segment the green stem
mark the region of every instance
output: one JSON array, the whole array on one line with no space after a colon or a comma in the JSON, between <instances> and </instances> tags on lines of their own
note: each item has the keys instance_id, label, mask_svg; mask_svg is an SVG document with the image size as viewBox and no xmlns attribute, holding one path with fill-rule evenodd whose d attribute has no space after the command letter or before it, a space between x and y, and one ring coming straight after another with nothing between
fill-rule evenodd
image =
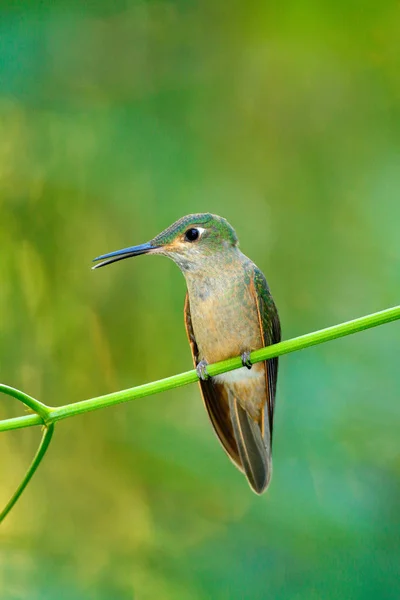
<instances>
[{"instance_id":1,"label":"green stem","mask_svg":"<svg viewBox=\"0 0 400 600\"><path fill-rule=\"evenodd\" d=\"M0 432L5 431L9 431L29 427L44 424L43 419L39 415L35 414L31 414L18 417L6 419L0 421Z\"/></svg>"},{"instance_id":2,"label":"green stem","mask_svg":"<svg viewBox=\"0 0 400 600\"><path fill-rule=\"evenodd\" d=\"M54 424L50 424L44 431L38 450L31 464L22 481L2 512L0 514L0 523L1 523L13 507L25 489L37 469L47 450L53 434L54 428Z\"/></svg>"},{"instance_id":3,"label":"green stem","mask_svg":"<svg viewBox=\"0 0 400 600\"><path fill-rule=\"evenodd\" d=\"M0 522L5 518L15 504L36 471L48 448L53 434L55 422L73 416L171 389L198 381L197 371L193 370L175 376L111 394L55 408L47 406L38 401L19 390L0 384L0 392L7 394L22 402L38 414L28 415L0 421L0 431L4 431L27 427L43 423L45 428L39 448L23 480L10 500L0 515ZM380 325L400 318L400 306L392 308L283 342L252 352L250 358L253 363L292 352ZM208 366L207 371L211 377L241 367L241 358L237 357Z\"/></svg>"},{"instance_id":4,"label":"green stem","mask_svg":"<svg viewBox=\"0 0 400 600\"><path fill-rule=\"evenodd\" d=\"M296 351L342 337L386 323L400 319L400 305L385 310L295 338L252 352L250 358L253 363ZM49 411L46 415L46 424L51 423L80 414L151 395L195 382L199 379L195 369L184 373L129 389L55 408L51 407L44 407ZM30 415L22 417L0 421L0 432L39 424L38 417ZM208 366L207 371L211 377L243 366L240 358L233 358Z\"/></svg>"},{"instance_id":5,"label":"green stem","mask_svg":"<svg viewBox=\"0 0 400 600\"><path fill-rule=\"evenodd\" d=\"M0 392L13 397L18 400L24 404L39 415L39 423L46 423L49 415L50 409L44 404L25 393L10 386L4 384L0 384Z\"/></svg>"}]
</instances>

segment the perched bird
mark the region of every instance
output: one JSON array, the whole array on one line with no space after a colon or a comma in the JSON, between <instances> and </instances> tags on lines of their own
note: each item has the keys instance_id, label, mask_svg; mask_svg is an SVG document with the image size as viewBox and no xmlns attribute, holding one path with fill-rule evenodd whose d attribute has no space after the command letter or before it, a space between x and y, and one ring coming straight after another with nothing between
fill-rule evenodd
<instances>
[{"instance_id":1,"label":"perched bird","mask_svg":"<svg viewBox=\"0 0 400 600\"><path fill-rule=\"evenodd\" d=\"M249 356L251 351L279 342L281 338L279 316L264 275L251 260L240 251L236 232L225 219L213 214L206 213L188 215L178 220L149 242L99 256L93 261L100 261L93 269L127 258L143 254L160 254L171 258L180 268L186 279L187 291L184 310L185 324L205 406L214 429L224 449L237 468L244 472L252 489L260 495L267 487L271 477L272 467L271 446L278 364L277 357L251 366ZM211 378L207 375L207 364L241 355L243 367Z\"/></svg>"}]
</instances>

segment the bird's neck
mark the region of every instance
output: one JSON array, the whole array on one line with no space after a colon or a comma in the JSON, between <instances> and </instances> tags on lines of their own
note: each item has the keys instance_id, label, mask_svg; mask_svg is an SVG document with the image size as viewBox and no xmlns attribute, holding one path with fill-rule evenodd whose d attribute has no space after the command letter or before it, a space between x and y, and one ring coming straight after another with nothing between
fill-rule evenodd
<instances>
[{"instance_id":1,"label":"bird's neck","mask_svg":"<svg viewBox=\"0 0 400 600\"><path fill-rule=\"evenodd\" d=\"M227 290L232 288L243 282L246 275L246 266L250 263L249 259L245 256L235 247L231 252L220 255L212 254L209 259L205 259L201 265L196 265L196 268L185 271L183 271L187 284L189 295L192 299L197 298L201 301L211 297L225 294Z\"/></svg>"}]
</instances>

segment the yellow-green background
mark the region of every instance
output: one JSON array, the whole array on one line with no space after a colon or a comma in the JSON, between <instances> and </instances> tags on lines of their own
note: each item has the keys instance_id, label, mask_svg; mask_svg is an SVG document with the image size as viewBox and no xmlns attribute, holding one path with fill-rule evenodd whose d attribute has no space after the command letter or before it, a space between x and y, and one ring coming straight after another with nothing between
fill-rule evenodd
<instances>
[{"instance_id":1,"label":"yellow-green background","mask_svg":"<svg viewBox=\"0 0 400 600\"><path fill-rule=\"evenodd\" d=\"M399 303L400 281L400 7L397 1L179 2L2 1L0 5L0 379L52 405L72 402L175 374L192 367L182 319L185 284L177 267L163 258L143 257L92 273L90 260L98 254L148 240L184 213L210 211L225 216L237 230L243 251L265 272L280 310L284 339ZM249 599L398 599L400 592L399 327L396 323L285 357L281 360L274 441L274 478L267 494L257 498L223 453L206 418L196 385L61 422L57 427L48 457L0 531L0 596L2 600ZM39 440L38 428L0 434L0 501L4 505L22 476ZM1 397L1 417L22 413L10 398Z\"/></svg>"}]
</instances>

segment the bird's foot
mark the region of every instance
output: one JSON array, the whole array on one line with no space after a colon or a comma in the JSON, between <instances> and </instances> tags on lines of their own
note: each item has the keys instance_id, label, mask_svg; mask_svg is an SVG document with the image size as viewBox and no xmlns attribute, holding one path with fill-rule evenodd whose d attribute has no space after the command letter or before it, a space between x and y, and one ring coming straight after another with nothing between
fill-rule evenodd
<instances>
[{"instance_id":1,"label":"bird's foot","mask_svg":"<svg viewBox=\"0 0 400 600\"><path fill-rule=\"evenodd\" d=\"M196 367L196 371L199 378L203 381L204 381L208 380L210 376L209 375L207 371L207 367L208 365L207 361L203 359L203 360L200 361Z\"/></svg>"},{"instance_id":2,"label":"bird's foot","mask_svg":"<svg viewBox=\"0 0 400 600\"><path fill-rule=\"evenodd\" d=\"M252 364L250 358L250 354L251 354L248 350L241 355L241 358L243 367L247 367L250 370L252 368Z\"/></svg>"}]
</instances>

